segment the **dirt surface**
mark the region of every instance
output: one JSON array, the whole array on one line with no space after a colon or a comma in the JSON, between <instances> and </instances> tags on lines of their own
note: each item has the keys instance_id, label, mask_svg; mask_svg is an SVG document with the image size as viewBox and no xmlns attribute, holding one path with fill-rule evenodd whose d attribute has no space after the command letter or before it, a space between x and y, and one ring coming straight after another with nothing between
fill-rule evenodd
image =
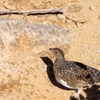
<instances>
[{"instance_id":1,"label":"dirt surface","mask_svg":"<svg viewBox=\"0 0 100 100\"><path fill-rule=\"evenodd\" d=\"M98 69L100 70L100 1L98 0L47 0L1 0L0 3L0 10L27 10L40 9L61 8L65 8L65 12L62 14L57 14L59 15L54 14L38 15L29 15L31 16L23 15L13 15L15 14L9 15L4 15L0 16L0 17L12 19L20 19L34 24L55 25L60 26L64 28L69 28L73 33L73 40L71 43L66 53L65 51L65 56L66 60L78 61ZM24 73L25 78L24 76L23 82L19 82L19 80L14 81L13 78L9 84L1 85L3 84L0 85L1 89L4 93L0 93L1 95L0 100L69 100L71 95L75 91L71 90L66 90L53 82L55 81L53 80L50 81L50 76L48 77L49 74L46 72L47 66L43 61L44 60L37 57L43 56L42 57L48 56L52 61L54 61L54 57L48 49L49 54L48 55L44 52L43 52L37 56L36 55L37 59L28 61L26 67L24 65L24 69L23 66L21 71L22 75ZM81 100L100 100L100 84L97 86L95 86L89 89L85 89L82 93ZM30 61L32 62L31 63L38 62L42 62L41 68L39 67L39 63L36 63L36 66L32 67L28 67L30 64ZM22 66L26 63L22 62ZM20 84L24 82L26 84ZM64 50L63 46L61 48ZM13 88L11 89L7 90L9 88ZM23 59L27 59L29 58L25 58ZM30 80L33 79L34 76L34 80ZM16 67L18 66L13 66ZM42 69L44 68L45 70ZM32 84L30 85L27 84ZM8 85L9 87L6 86Z\"/></svg>"}]
</instances>

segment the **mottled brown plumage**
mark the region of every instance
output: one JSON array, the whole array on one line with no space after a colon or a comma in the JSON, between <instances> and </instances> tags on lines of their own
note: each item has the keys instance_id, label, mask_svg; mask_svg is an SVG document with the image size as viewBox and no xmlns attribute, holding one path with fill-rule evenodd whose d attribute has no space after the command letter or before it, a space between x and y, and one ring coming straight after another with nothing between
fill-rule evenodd
<instances>
[{"instance_id":1,"label":"mottled brown plumage","mask_svg":"<svg viewBox=\"0 0 100 100\"><path fill-rule=\"evenodd\" d=\"M55 77L58 83L59 83L68 88L73 89L77 89L78 91L79 92L75 93L75 97L79 98L79 94L80 96L82 89L83 91L83 88L89 85L93 85L98 82L100 82L100 71L92 67L90 67L81 63L72 61L65 61L64 54L62 50L58 48L50 48L51 52L52 51L56 58L56 60L55 60L53 68Z\"/></svg>"}]
</instances>

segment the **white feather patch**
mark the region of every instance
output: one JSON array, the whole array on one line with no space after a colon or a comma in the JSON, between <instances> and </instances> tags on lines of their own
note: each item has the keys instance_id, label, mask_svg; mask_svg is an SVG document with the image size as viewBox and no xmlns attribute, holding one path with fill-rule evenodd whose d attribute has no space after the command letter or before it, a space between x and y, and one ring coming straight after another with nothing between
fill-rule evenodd
<instances>
[{"instance_id":1,"label":"white feather patch","mask_svg":"<svg viewBox=\"0 0 100 100\"><path fill-rule=\"evenodd\" d=\"M66 87L68 88L72 88L68 85L66 84L68 83L62 80L60 80L61 84Z\"/></svg>"}]
</instances>

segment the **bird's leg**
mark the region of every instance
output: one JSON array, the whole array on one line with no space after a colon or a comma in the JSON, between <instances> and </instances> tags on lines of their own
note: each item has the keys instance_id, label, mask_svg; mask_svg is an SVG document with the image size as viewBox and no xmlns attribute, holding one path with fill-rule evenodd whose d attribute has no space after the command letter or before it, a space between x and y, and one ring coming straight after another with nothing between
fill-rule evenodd
<instances>
[{"instance_id":1,"label":"bird's leg","mask_svg":"<svg viewBox=\"0 0 100 100\"><path fill-rule=\"evenodd\" d=\"M77 97L79 100L79 95L80 95L83 89L83 87L80 88L79 87L77 93L74 93L76 99Z\"/></svg>"},{"instance_id":2,"label":"bird's leg","mask_svg":"<svg viewBox=\"0 0 100 100\"><path fill-rule=\"evenodd\" d=\"M75 90L74 93L71 93L75 95L77 91L78 93L78 90L77 90Z\"/></svg>"}]
</instances>

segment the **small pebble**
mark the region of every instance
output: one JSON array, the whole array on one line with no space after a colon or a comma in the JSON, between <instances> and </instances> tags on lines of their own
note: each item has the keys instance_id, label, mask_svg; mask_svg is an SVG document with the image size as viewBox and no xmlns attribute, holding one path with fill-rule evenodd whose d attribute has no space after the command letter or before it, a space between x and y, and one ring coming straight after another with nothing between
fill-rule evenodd
<instances>
[{"instance_id":1,"label":"small pebble","mask_svg":"<svg viewBox=\"0 0 100 100\"><path fill-rule=\"evenodd\" d=\"M72 21L68 19L66 19L67 23L72 23Z\"/></svg>"},{"instance_id":2,"label":"small pebble","mask_svg":"<svg viewBox=\"0 0 100 100\"><path fill-rule=\"evenodd\" d=\"M83 26L82 25L82 24L77 22L77 26L78 28Z\"/></svg>"},{"instance_id":3,"label":"small pebble","mask_svg":"<svg viewBox=\"0 0 100 100\"><path fill-rule=\"evenodd\" d=\"M100 15L98 15L98 19L100 19Z\"/></svg>"},{"instance_id":4,"label":"small pebble","mask_svg":"<svg viewBox=\"0 0 100 100\"><path fill-rule=\"evenodd\" d=\"M65 18L66 19L64 15L58 14L58 16L57 16L59 20L63 21L64 22L65 22Z\"/></svg>"},{"instance_id":5,"label":"small pebble","mask_svg":"<svg viewBox=\"0 0 100 100\"><path fill-rule=\"evenodd\" d=\"M64 96L67 96L65 95L67 94L63 93Z\"/></svg>"},{"instance_id":6,"label":"small pebble","mask_svg":"<svg viewBox=\"0 0 100 100\"><path fill-rule=\"evenodd\" d=\"M93 5L88 8L91 10L95 10L95 5L94 7Z\"/></svg>"}]
</instances>

